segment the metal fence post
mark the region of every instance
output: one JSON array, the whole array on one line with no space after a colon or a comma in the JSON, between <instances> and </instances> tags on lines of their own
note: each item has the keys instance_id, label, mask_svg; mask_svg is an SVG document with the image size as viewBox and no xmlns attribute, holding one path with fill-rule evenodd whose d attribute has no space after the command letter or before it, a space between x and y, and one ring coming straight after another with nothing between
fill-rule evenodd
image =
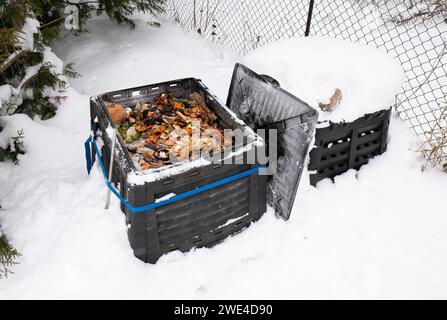
<instances>
[{"instance_id":1,"label":"metal fence post","mask_svg":"<svg viewBox=\"0 0 447 320\"><path fill-rule=\"evenodd\" d=\"M308 11L307 21L306 24L305 37L308 37L310 32L311 22L312 18L312 14L314 5L314 0L310 0Z\"/></svg>"}]
</instances>

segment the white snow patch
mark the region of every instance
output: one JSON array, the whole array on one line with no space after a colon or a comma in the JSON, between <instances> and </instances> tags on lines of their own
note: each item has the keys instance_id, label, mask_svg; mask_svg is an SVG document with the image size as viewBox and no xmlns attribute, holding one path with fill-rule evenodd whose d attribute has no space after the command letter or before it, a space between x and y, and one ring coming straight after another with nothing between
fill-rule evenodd
<instances>
[{"instance_id":1,"label":"white snow patch","mask_svg":"<svg viewBox=\"0 0 447 320\"><path fill-rule=\"evenodd\" d=\"M23 51L28 51L26 50L33 51L34 49L34 34L38 32L38 29L40 25L37 19L27 17L21 31L18 35L18 41Z\"/></svg>"},{"instance_id":2,"label":"white snow patch","mask_svg":"<svg viewBox=\"0 0 447 320\"><path fill-rule=\"evenodd\" d=\"M230 219L224 224L218 227L218 228L222 228L235 222L242 219L247 216L249 215L248 211L247 213L241 216L236 218Z\"/></svg>"},{"instance_id":3,"label":"white snow patch","mask_svg":"<svg viewBox=\"0 0 447 320\"><path fill-rule=\"evenodd\" d=\"M106 129L105 132L106 130L107 136L108 136L110 140L112 140L114 135L115 130L109 125Z\"/></svg>"},{"instance_id":4,"label":"white snow patch","mask_svg":"<svg viewBox=\"0 0 447 320\"><path fill-rule=\"evenodd\" d=\"M259 73L267 74L278 80L281 86L306 102L319 111L319 121L325 121L329 120L333 122L352 121L366 114L383 109L388 109L393 103L395 94L399 92L404 79L404 74L398 61L387 55L376 48L344 40L321 37L308 37L283 40L267 45L256 50L244 57L243 62ZM340 105L333 112L324 112L318 107L319 103L327 103L337 87L342 91L342 97Z\"/></svg>"},{"instance_id":5,"label":"white snow patch","mask_svg":"<svg viewBox=\"0 0 447 320\"><path fill-rule=\"evenodd\" d=\"M173 197L177 195L174 193L170 193L162 197L156 199L155 201L156 203L161 202L167 200L168 200Z\"/></svg>"},{"instance_id":6,"label":"white snow patch","mask_svg":"<svg viewBox=\"0 0 447 320\"><path fill-rule=\"evenodd\" d=\"M6 112L6 110L2 110L3 103L9 101L11 98L13 94L14 90L14 88L8 84L6 84L1 86L0 87L0 115L3 115L3 112Z\"/></svg>"}]
</instances>

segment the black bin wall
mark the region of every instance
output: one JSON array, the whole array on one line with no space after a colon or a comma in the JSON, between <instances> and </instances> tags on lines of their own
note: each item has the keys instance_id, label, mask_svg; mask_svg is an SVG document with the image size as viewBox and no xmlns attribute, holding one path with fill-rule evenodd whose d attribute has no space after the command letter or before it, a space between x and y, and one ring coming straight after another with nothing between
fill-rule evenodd
<instances>
[{"instance_id":1,"label":"black bin wall","mask_svg":"<svg viewBox=\"0 0 447 320\"><path fill-rule=\"evenodd\" d=\"M321 180L327 178L334 179L334 177L345 172L350 169L358 170L363 165L367 163L372 158L385 152L387 147L387 141L391 110L391 108L366 115L352 122L346 123L331 123L328 127L316 129L314 147L310 153L310 158L308 169L316 172L310 174L310 182L314 187Z\"/></svg>"}]
</instances>

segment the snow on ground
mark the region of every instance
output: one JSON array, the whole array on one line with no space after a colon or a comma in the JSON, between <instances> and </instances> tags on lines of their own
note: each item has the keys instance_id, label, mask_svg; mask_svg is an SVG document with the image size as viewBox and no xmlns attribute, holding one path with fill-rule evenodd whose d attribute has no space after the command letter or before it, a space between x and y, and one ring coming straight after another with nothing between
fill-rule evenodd
<instances>
[{"instance_id":1,"label":"snow on ground","mask_svg":"<svg viewBox=\"0 0 447 320\"><path fill-rule=\"evenodd\" d=\"M257 298L447 298L447 219L444 202L447 176L435 170L420 172L421 165L412 149L415 140L404 123L394 120L391 125L388 152L372 161L358 172L351 171L337 178L335 184L324 180L316 189L307 185L307 176L303 177L291 218L288 222L276 219L270 210L260 221L243 232L210 249L205 248L186 253L174 252L165 256L155 265L145 264L135 258L128 243L124 219L114 198L109 212L103 209L106 190L98 167L89 178L85 171L83 142L88 134L89 120L88 95L111 90L188 76L200 77L223 100L226 96L233 66L238 57L221 48L215 47L163 20L161 29L146 26L147 18L137 20L137 30L131 32L125 27L119 27L104 18L99 18L88 25L89 32L78 37L68 36L56 46L55 52L66 61L75 61L84 78L75 80L55 118L47 121L32 121L22 114L6 118L6 134L25 127L27 152L18 167L8 163L0 163L0 222L5 233L22 254L19 265L14 268L15 274L0 282L0 298Z\"/></svg>"},{"instance_id":2,"label":"snow on ground","mask_svg":"<svg viewBox=\"0 0 447 320\"><path fill-rule=\"evenodd\" d=\"M398 61L375 48L344 40L321 37L310 37L308 38L294 38L269 44L256 50L244 57L243 62L253 69L262 74L267 74L275 78L282 85L319 111L319 121L350 122L366 114L387 108L393 104L395 95L400 91L404 78L404 74ZM338 107L333 112L324 112L319 109L319 103L328 103L336 88L340 89L342 93L342 98ZM382 79L378 83L377 79Z\"/></svg>"},{"instance_id":3,"label":"snow on ground","mask_svg":"<svg viewBox=\"0 0 447 320\"><path fill-rule=\"evenodd\" d=\"M56 45L55 52L67 60L75 62L84 77L72 81L74 88L83 94L90 95L141 85L194 76L202 79L209 87L221 89L214 94L226 97L232 70L236 56L229 51L221 48L217 50L211 45L203 41L197 36L180 31L176 25L165 21L160 29L149 26L146 22L159 21L154 18L150 17L137 21L138 27L131 32L127 26L117 27L112 26L106 17L100 17L97 21L87 27L89 32L79 37L69 36Z\"/></svg>"}]
</instances>

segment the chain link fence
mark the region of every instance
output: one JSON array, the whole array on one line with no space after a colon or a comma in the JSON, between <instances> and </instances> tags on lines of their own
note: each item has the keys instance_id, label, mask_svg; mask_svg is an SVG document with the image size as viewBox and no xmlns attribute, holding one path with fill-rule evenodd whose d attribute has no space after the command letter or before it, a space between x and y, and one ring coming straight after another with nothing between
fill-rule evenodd
<instances>
[{"instance_id":1,"label":"chain link fence","mask_svg":"<svg viewBox=\"0 0 447 320\"><path fill-rule=\"evenodd\" d=\"M341 38L374 46L385 51L399 59L406 75L406 79L402 89L395 99L395 110L402 119L408 121L415 132L424 138L425 142L419 150L434 164L447 162L447 5L445 0L309 0L299 1L277 0L169 0L167 14L184 28L193 30L209 40L225 46L243 54L263 45L283 38L300 37L306 34Z\"/></svg>"},{"instance_id":2,"label":"chain link fence","mask_svg":"<svg viewBox=\"0 0 447 320\"><path fill-rule=\"evenodd\" d=\"M310 35L337 37L375 46L386 51L393 56L399 59L406 76L405 82L401 91L395 98L395 109L401 118L408 121L415 132L424 138L425 143L421 146L420 151L435 164L445 163L447 158L447 105L446 100L447 90L447 25L446 21L447 7L445 0L405 1L400 0L364 1L349 1L334 0L330 1L316 1L313 9L312 24Z\"/></svg>"},{"instance_id":3,"label":"chain link fence","mask_svg":"<svg viewBox=\"0 0 447 320\"><path fill-rule=\"evenodd\" d=\"M213 41L242 53L246 53L267 43L281 39L302 35L306 24L309 1L297 1L259 0L255 1L237 0L168 0L168 15L185 28L194 30L207 39Z\"/></svg>"}]
</instances>

